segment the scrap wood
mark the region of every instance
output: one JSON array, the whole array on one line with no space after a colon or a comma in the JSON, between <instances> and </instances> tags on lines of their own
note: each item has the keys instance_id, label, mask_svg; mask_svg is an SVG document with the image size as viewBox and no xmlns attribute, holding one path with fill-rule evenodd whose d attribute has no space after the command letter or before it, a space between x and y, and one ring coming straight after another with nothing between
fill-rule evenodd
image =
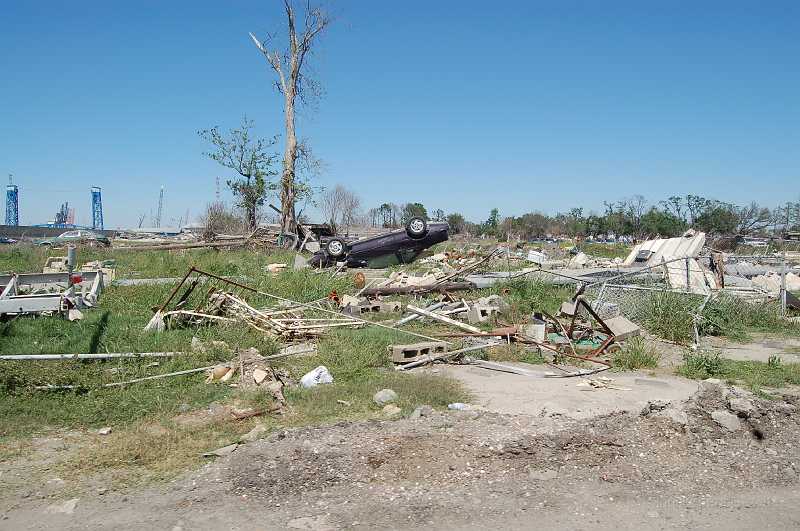
<instances>
[{"instance_id":1,"label":"scrap wood","mask_svg":"<svg viewBox=\"0 0 800 531\"><path fill-rule=\"evenodd\" d=\"M542 374L522 368L509 365L467 357L463 359L467 364L490 370L501 372L505 372L525 376L542 377Z\"/></svg>"},{"instance_id":2,"label":"scrap wood","mask_svg":"<svg viewBox=\"0 0 800 531\"><path fill-rule=\"evenodd\" d=\"M400 286L380 286L365 288L360 291L359 294L367 296L387 295L398 294L422 294L426 293L471 290L476 288L476 284L466 281L458 282L436 283L428 285Z\"/></svg>"},{"instance_id":3,"label":"scrap wood","mask_svg":"<svg viewBox=\"0 0 800 531\"><path fill-rule=\"evenodd\" d=\"M98 353L76 354L36 354L14 355L0 355L0 360L10 361L23 360L35 360L46 361L57 360L86 359L88 360L95 359L132 358L157 357L170 357L183 354L182 352L147 352L143 353Z\"/></svg>"},{"instance_id":4,"label":"scrap wood","mask_svg":"<svg viewBox=\"0 0 800 531\"><path fill-rule=\"evenodd\" d=\"M547 364L563 372L562 374L554 373L549 372L544 374L544 378L557 378L578 377L582 377L591 375L605 371L611 369L611 366L600 367L592 370L588 370L576 372L572 372L565 369L556 365Z\"/></svg>"},{"instance_id":5,"label":"scrap wood","mask_svg":"<svg viewBox=\"0 0 800 531\"><path fill-rule=\"evenodd\" d=\"M187 243L181 244L166 244L144 245L116 246L112 247L116 251L140 251L163 250L180 250L200 248L228 248L244 246L250 242L243 238L238 240L228 240L220 242Z\"/></svg>"},{"instance_id":6,"label":"scrap wood","mask_svg":"<svg viewBox=\"0 0 800 531\"><path fill-rule=\"evenodd\" d=\"M192 266L172 291L168 298L151 319L144 330L163 330L163 314L167 307L192 273L214 279L226 284L235 286L243 290L263 296L284 303L292 305L292 309L306 308L336 316L338 318L343 317L340 312L324 308L319 305L320 299L306 303L302 303L259 290L245 285L196 268ZM347 319L370 326L374 326L433 341L438 339L421 334L397 328L393 326L371 321L355 316L346 316Z\"/></svg>"},{"instance_id":7,"label":"scrap wood","mask_svg":"<svg viewBox=\"0 0 800 531\"><path fill-rule=\"evenodd\" d=\"M578 387L585 387L593 389L609 389L623 391L631 391L631 389L614 385L611 383L615 380L605 377L599 377L597 378L587 378L580 381L575 385Z\"/></svg>"},{"instance_id":8,"label":"scrap wood","mask_svg":"<svg viewBox=\"0 0 800 531\"><path fill-rule=\"evenodd\" d=\"M101 387L117 387L140 382L177 376L191 374L199 372L211 370L219 365L212 365L198 368L145 377L126 381L102 384ZM79 387L74 385L63 385L55 386L50 384L42 386L35 386L34 389L39 390L75 389Z\"/></svg>"},{"instance_id":9,"label":"scrap wood","mask_svg":"<svg viewBox=\"0 0 800 531\"><path fill-rule=\"evenodd\" d=\"M264 357L264 360L269 360L276 359L287 356L291 355L302 354L308 353L316 351L316 345L312 344L301 344L297 345L290 345L281 349L277 354L269 355Z\"/></svg>"},{"instance_id":10,"label":"scrap wood","mask_svg":"<svg viewBox=\"0 0 800 531\"><path fill-rule=\"evenodd\" d=\"M508 326L510 327L497 328L487 332L469 333L436 334L439 337L501 337L516 336L520 330L515 326Z\"/></svg>"},{"instance_id":11,"label":"scrap wood","mask_svg":"<svg viewBox=\"0 0 800 531\"><path fill-rule=\"evenodd\" d=\"M469 325L434 312L408 305L407 308L408 311L446 323L469 332L484 335L482 331L476 327Z\"/></svg>"},{"instance_id":12,"label":"scrap wood","mask_svg":"<svg viewBox=\"0 0 800 531\"><path fill-rule=\"evenodd\" d=\"M452 279L465 274L476 269L481 265L487 262L497 254L500 252L497 248L485 257L477 262L473 264L468 265L446 276L435 283L434 285L440 285Z\"/></svg>"},{"instance_id":13,"label":"scrap wood","mask_svg":"<svg viewBox=\"0 0 800 531\"><path fill-rule=\"evenodd\" d=\"M407 324L407 323L419 318L420 314L413 313L410 315L406 316L394 323L394 326L398 327ZM446 305L446 302L442 301L430 305L425 308L428 311L432 311L437 310L442 307Z\"/></svg>"}]
</instances>

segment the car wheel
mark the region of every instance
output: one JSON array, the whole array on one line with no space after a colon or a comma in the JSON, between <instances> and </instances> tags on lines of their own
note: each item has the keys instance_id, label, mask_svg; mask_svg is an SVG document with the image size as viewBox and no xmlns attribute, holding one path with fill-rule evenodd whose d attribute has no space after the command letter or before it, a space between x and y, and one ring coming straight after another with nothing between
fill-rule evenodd
<instances>
[{"instance_id":1,"label":"car wheel","mask_svg":"<svg viewBox=\"0 0 800 531\"><path fill-rule=\"evenodd\" d=\"M412 217L406 225L406 232L411 238L416 239L421 239L427 234L428 230L427 222L424 218L420 217Z\"/></svg>"},{"instance_id":2,"label":"car wheel","mask_svg":"<svg viewBox=\"0 0 800 531\"><path fill-rule=\"evenodd\" d=\"M338 259L344 257L348 251L346 242L340 238L333 238L327 242L325 249L327 253L331 258Z\"/></svg>"}]
</instances>

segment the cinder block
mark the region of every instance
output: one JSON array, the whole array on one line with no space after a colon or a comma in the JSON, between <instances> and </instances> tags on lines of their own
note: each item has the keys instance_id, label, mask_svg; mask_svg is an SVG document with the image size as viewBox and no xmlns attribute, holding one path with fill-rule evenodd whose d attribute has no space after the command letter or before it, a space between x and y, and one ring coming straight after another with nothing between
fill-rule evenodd
<instances>
[{"instance_id":1,"label":"cinder block","mask_svg":"<svg viewBox=\"0 0 800 531\"><path fill-rule=\"evenodd\" d=\"M412 344L400 345L392 345L388 347L394 363L407 363L415 361L424 356L445 354L448 350L447 343L441 342L421 342Z\"/></svg>"},{"instance_id":2,"label":"cinder block","mask_svg":"<svg viewBox=\"0 0 800 531\"><path fill-rule=\"evenodd\" d=\"M396 300L392 302L380 302L381 309L379 311L387 313L398 313L402 312L402 304Z\"/></svg>"},{"instance_id":3,"label":"cinder block","mask_svg":"<svg viewBox=\"0 0 800 531\"><path fill-rule=\"evenodd\" d=\"M562 303L560 309L560 313L565 316L571 316L575 315L576 309L576 303L568 301Z\"/></svg>"},{"instance_id":4,"label":"cinder block","mask_svg":"<svg viewBox=\"0 0 800 531\"><path fill-rule=\"evenodd\" d=\"M615 341L622 341L630 337L641 335L641 329L639 326L622 316L618 316L613 318L605 320L605 323L615 336Z\"/></svg>"},{"instance_id":5,"label":"cinder block","mask_svg":"<svg viewBox=\"0 0 800 531\"><path fill-rule=\"evenodd\" d=\"M472 324L476 324L489 321L494 315L498 313L499 309L494 306L488 306L477 304L473 304L470 308L467 313L468 322Z\"/></svg>"},{"instance_id":6,"label":"cinder block","mask_svg":"<svg viewBox=\"0 0 800 531\"><path fill-rule=\"evenodd\" d=\"M371 313L379 313L381 310L381 303L361 303L363 304L345 306L342 310L342 312L351 316L359 316Z\"/></svg>"}]
</instances>

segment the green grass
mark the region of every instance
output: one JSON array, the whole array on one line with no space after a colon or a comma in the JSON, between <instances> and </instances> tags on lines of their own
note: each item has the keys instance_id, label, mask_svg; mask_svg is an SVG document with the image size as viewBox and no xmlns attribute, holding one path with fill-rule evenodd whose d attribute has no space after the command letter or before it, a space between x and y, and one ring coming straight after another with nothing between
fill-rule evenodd
<instances>
[{"instance_id":1,"label":"green grass","mask_svg":"<svg viewBox=\"0 0 800 531\"><path fill-rule=\"evenodd\" d=\"M477 355L475 356L491 361L504 362L508 361L515 362L520 362L532 364L543 364L547 361L540 351L531 349L516 343L512 343L509 345L504 344L491 349L483 356Z\"/></svg>"},{"instance_id":2,"label":"green grass","mask_svg":"<svg viewBox=\"0 0 800 531\"><path fill-rule=\"evenodd\" d=\"M612 359L612 363L616 370L635 370L643 368L656 368L660 357L655 348L647 343L643 337L634 337L625 341L621 348L615 352Z\"/></svg>"},{"instance_id":3,"label":"green grass","mask_svg":"<svg viewBox=\"0 0 800 531\"><path fill-rule=\"evenodd\" d=\"M774 302L758 303L750 303L732 296L722 295L709 301L703 310L698 329L700 334L725 337L738 341L746 341L750 333L759 332L796 336L800 335L800 324L788 321L780 317L778 304ZM637 312L641 317L641 323L649 332L662 338L681 343L693 341L693 316L702 301L702 297L670 292L651 292L641 296Z\"/></svg>"},{"instance_id":4,"label":"green grass","mask_svg":"<svg viewBox=\"0 0 800 531\"><path fill-rule=\"evenodd\" d=\"M562 302L571 298L575 291L570 287L557 286L535 279L522 277L505 282L496 284L489 288L480 291L478 296L486 296L492 294L497 294L504 298L511 306L511 314L503 319L509 322L528 322L534 311L545 311L555 316Z\"/></svg>"},{"instance_id":5,"label":"green grass","mask_svg":"<svg viewBox=\"0 0 800 531\"><path fill-rule=\"evenodd\" d=\"M126 251L102 248L82 248L78 249L78 265L95 260L115 259L118 278L151 278L180 277L185 273L189 265L194 265L200 269L224 276L237 276L256 277L263 274L263 269L268 263L279 262L290 263L291 253L266 253L247 250L234 250L196 249L169 251ZM24 245L0 246L0 272L14 272L19 273L40 272L47 258L51 256L62 256L66 254L65 249L50 249L44 246Z\"/></svg>"},{"instance_id":6,"label":"green grass","mask_svg":"<svg viewBox=\"0 0 800 531\"><path fill-rule=\"evenodd\" d=\"M589 255L598 258L614 259L615 258L626 258L630 252L631 247L624 244L602 243L584 243L578 246L580 250Z\"/></svg>"},{"instance_id":7,"label":"green grass","mask_svg":"<svg viewBox=\"0 0 800 531\"><path fill-rule=\"evenodd\" d=\"M213 325L197 328L171 329L155 334L142 331L156 307L167 297L173 285L152 286L110 286L103 292L98 309L86 310L82 321L69 322L59 317L21 317L0 325L0 353L9 354L180 351L189 353L172 358L131 360L38 362L34 361L3 362L0 374L0 437L7 438L63 427L77 429L111 426L124 432L140 430L141 426L162 425L170 433L181 429L169 427L170 419L180 411L205 407L212 401L241 400L242 396L229 386L204 384L204 373L135 384L121 388L102 388L101 384L204 366L231 359L239 349L255 347L264 355L273 354L279 345L259 333L241 325ZM407 335L374 328L333 332L321 338L317 355L281 361L297 381L309 369L324 363L334 375L335 384L312 390L287 390L292 414L281 420L281 426L347 418L362 418L380 412L370 399L379 388L392 387L400 394L400 406L406 410L426 402L437 407L466 397L458 383L445 378L395 373L385 347L391 343L415 341ZM334 290L345 294L353 291L351 278L306 270L268 274L261 268L268 263L291 261L291 254L262 255L255 253L194 252L177 254L149 251L141 253L114 253L121 276L137 271L148 277L179 276L192 264L223 275L246 275L250 285L279 296L303 302L323 298ZM29 248L2 255L4 269L38 270L45 259L39 248ZM231 348L202 353L191 353L191 340L195 336L204 341L222 340ZM77 390L37 391L33 387L45 385L77 385ZM106 250L83 253L84 258L108 257ZM344 409L336 400L350 401L352 406Z\"/></svg>"},{"instance_id":8,"label":"green grass","mask_svg":"<svg viewBox=\"0 0 800 531\"><path fill-rule=\"evenodd\" d=\"M794 363L783 363L777 358L772 358L766 363L755 361L742 361L723 358L717 352L691 352L684 355L684 362L678 369L678 373L686 377L696 379L717 378L733 383L743 384L755 391L765 388L779 388L788 385L800 385L800 364Z\"/></svg>"}]
</instances>

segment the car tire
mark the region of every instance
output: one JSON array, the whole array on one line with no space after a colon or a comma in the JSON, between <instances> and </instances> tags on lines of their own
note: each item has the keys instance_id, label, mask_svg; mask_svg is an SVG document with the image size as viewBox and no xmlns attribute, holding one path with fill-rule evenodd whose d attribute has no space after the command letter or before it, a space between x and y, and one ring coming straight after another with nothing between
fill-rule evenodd
<instances>
[{"instance_id":1,"label":"car tire","mask_svg":"<svg viewBox=\"0 0 800 531\"><path fill-rule=\"evenodd\" d=\"M325 246L325 250L328 256L336 260L343 258L347 255L348 249L346 242L340 238L333 238L327 241Z\"/></svg>"},{"instance_id":2,"label":"car tire","mask_svg":"<svg viewBox=\"0 0 800 531\"><path fill-rule=\"evenodd\" d=\"M424 218L420 217L412 217L407 223L405 228L407 235L413 239L419 239L423 238L427 235L428 231L428 227L427 222Z\"/></svg>"}]
</instances>

